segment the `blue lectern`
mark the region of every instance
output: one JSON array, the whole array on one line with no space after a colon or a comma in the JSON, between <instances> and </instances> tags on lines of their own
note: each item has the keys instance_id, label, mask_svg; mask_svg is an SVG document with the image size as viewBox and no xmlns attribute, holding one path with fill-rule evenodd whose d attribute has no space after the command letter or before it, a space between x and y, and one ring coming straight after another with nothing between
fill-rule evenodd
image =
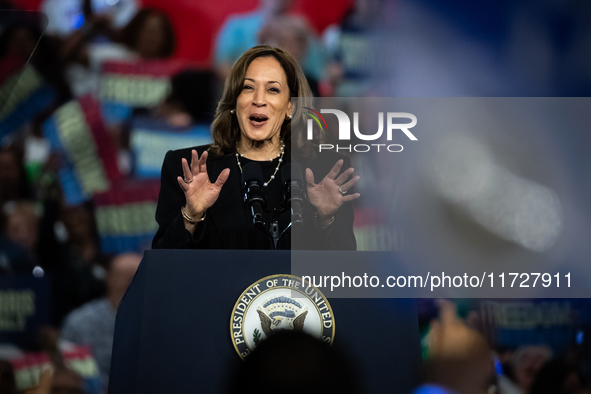
<instances>
[{"instance_id":1,"label":"blue lectern","mask_svg":"<svg viewBox=\"0 0 591 394\"><path fill-rule=\"evenodd\" d=\"M258 280L269 275L290 273L290 260L295 251L233 250L151 250L146 253L135 277L120 305L117 316L109 389L109 394L190 393L220 393L228 376L230 366L239 359L230 337L230 316L237 299L246 288ZM329 299L336 323L334 343L347 353L358 368L365 393L408 393L417 383L420 376L421 360L418 324L414 301L406 299ZM353 252L332 252L337 260L340 253L357 253Z\"/></svg>"}]
</instances>

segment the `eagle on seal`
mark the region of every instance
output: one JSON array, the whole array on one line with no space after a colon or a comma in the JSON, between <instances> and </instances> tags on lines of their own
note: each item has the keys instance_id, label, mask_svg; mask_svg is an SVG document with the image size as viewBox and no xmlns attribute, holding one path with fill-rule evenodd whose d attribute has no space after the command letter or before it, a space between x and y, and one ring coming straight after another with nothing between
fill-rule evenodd
<instances>
[{"instance_id":1,"label":"eagle on seal","mask_svg":"<svg viewBox=\"0 0 591 394\"><path fill-rule=\"evenodd\" d=\"M282 296L265 300L262 306L257 307L257 312L259 316L261 327L266 336L270 337L274 332L282 330L292 330L303 331L305 319L309 310L303 307L300 303L288 297Z\"/></svg>"}]
</instances>

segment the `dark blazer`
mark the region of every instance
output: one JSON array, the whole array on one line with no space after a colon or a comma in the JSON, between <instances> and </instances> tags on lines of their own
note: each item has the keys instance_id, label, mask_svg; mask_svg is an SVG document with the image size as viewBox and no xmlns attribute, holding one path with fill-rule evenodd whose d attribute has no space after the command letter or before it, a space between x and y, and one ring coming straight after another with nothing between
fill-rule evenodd
<instances>
[{"instance_id":1,"label":"dark blazer","mask_svg":"<svg viewBox=\"0 0 591 394\"><path fill-rule=\"evenodd\" d=\"M159 228L153 240L152 248L181 249L189 248L200 249L248 249L253 247L248 244L248 229L244 213L243 190L240 171L237 166L235 155L230 154L214 158L208 157L207 170L211 182L215 182L220 173L226 168L230 168L230 174L216 202L207 211L205 220L199 223L193 235L185 229L180 209L186 202L184 194L177 181L177 176L183 176L181 160L184 156L190 164L192 149L196 149L200 156L210 146L200 146L167 152L162 168L160 193L156 213L156 218ZM353 231L353 208L351 203L344 203L335 216L335 220L327 229L322 229L315 217L313 208L309 202L303 212L304 226L300 231L295 231L287 242L280 243L279 248L308 249L356 250L356 243ZM317 160L309 166L313 170L316 182L319 182L342 156L334 153L322 154L322 160ZM349 167L347 159L342 170ZM303 172L306 167L301 165Z\"/></svg>"}]
</instances>

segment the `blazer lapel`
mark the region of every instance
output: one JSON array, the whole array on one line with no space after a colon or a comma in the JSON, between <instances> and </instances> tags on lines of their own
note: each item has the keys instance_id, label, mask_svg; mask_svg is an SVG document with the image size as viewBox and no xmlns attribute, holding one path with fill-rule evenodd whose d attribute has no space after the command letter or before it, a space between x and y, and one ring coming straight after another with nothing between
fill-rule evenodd
<instances>
[{"instance_id":1,"label":"blazer lapel","mask_svg":"<svg viewBox=\"0 0 591 394\"><path fill-rule=\"evenodd\" d=\"M226 182L222 188L218 199L209 210L207 214L214 223L219 233L220 238L225 248L230 249L248 249L247 239L244 236L237 239L231 239L226 235L233 233L231 229L236 227L241 228L245 228L245 223L243 203L243 192L241 184L241 175L236 165L236 160L234 155L230 154L213 160L208 165L208 174L211 182L215 182L222 171L227 168L230 168L230 174Z\"/></svg>"}]
</instances>

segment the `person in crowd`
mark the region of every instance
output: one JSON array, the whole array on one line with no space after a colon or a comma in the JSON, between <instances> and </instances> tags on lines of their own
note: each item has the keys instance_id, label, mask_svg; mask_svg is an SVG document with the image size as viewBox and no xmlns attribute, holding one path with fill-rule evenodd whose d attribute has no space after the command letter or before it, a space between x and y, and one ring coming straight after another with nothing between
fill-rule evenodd
<instances>
[{"instance_id":1,"label":"person in crowd","mask_svg":"<svg viewBox=\"0 0 591 394\"><path fill-rule=\"evenodd\" d=\"M40 206L32 202L26 201L16 201L4 204L4 212L6 216L6 232L7 238L25 250L31 261L37 262L38 258L36 254L39 237L39 223L41 215Z\"/></svg>"},{"instance_id":2,"label":"person in crowd","mask_svg":"<svg viewBox=\"0 0 591 394\"><path fill-rule=\"evenodd\" d=\"M121 60L126 61L163 59L168 58L174 53L176 40L172 24L167 14L154 8L142 8L122 30L113 30L109 17L103 15L94 17L82 28L75 31L64 42L61 52L61 57L70 64L67 71L68 79L76 96L81 96L87 94L94 94L98 93L100 67L105 60ZM109 38L106 40L94 40L98 34Z\"/></svg>"},{"instance_id":3,"label":"person in crowd","mask_svg":"<svg viewBox=\"0 0 591 394\"><path fill-rule=\"evenodd\" d=\"M49 84L53 89L56 95L54 105L45 112L45 118L58 106L71 98L71 92L65 76L65 65L57 55L60 44L60 41L44 36L41 21L34 19L17 18L4 29L0 35L0 59L10 56L15 56L27 63L30 58L30 63L41 76L45 83Z\"/></svg>"},{"instance_id":4,"label":"person in crowd","mask_svg":"<svg viewBox=\"0 0 591 394\"><path fill-rule=\"evenodd\" d=\"M6 235L6 219L4 213L0 211L0 275L3 275L15 273L28 273L32 272L36 262L34 258L26 250L16 243L10 240Z\"/></svg>"},{"instance_id":5,"label":"person in crowd","mask_svg":"<svg viewBox=\"0 0 591 394\"><path fill-rule=\"evenodd\" d=\"M444 300L439 300L439 318L432 321L428 341L428 355L426 361L426 384L418 388L413 394L439 393L444 394L485 394L493 382L494 374L494 366L491 351L484 336L475 330L467 326L458 316L455 303Z\"/></svg>"},{"instance_id":6,"label":"person in crowd","mask_svg":"<svg viewBox=\"0 0 591 394\"><path fill-rule=\"evenodd\" d=\"M342 19L339 25L329 26L324 33L325 46L328 52L329 62L327 66L327 78L330 84L332 95L339 96L359 97L364 96L369 88L371 77L377 66L376 61L376 53L380 50L375 46L376 38L372 33L383 2L379 0L356 0L355 3Z\"/></svg>"},{"instance_id":7,"label":"person in crowd","mask_svg":"<svg viewBox=\"0 0 591 394\"><path fill-rule=\"evenodd\" d=\"M213 76L210 72L190 70L185 70L171 77L171 89L169 94L163 102L152 110L142 109L135 110L135 115L150 115L159 119L163 119L172 126L181 127L186 127L193 124L204 123L211 123L217 102L215 88L213 81Z\"/></svg>"},{"instance_id":8,"label":"person in crowd","mask_svg":"<svg viewBox=\"0 0 591 394\"><path fill-rule=\"evenodd\" d=\"M5 360L0 360L0 393L9 394L17 394L16 382L15 381L14 368L10 362Z\"/></svg>"},{"instance_id":9,"label":"person in crowd","mask_svg":"<svg viewBox=\"0 0 591 394\"><path fill-rule=\"evenodd\" d=\"M85 303L103 296L105 292L105 257L102 253L96 228L93 208L88 204L83 204L78 206L62 207L59 216L59 221L55 222L53 235L59 244L56 250L55 263L51 268L53 287L53 311L52 320L54 324L60 325L65 315L74 309L79 307Z\"/></svg>"},{"instance_id":10,"label":"person in crowd","mask_svg":"<svg viewBox=\"0 0 591 394\"><path fill-rule=\"evenodd\" d=\"M538 373L543 366L552 357L552 352L549 347L542 345L529 345L520 347L513 353L507 373L499 377L499 391L503 394L529 394L533 383Z\"/></svg>"},{"instance_id":11,"label":"person in crowd","mask_svg":"<svg viewBox=\"0 0 591 394\"><path fill-rule=\"evenodd\" d=\"M84 24L84 22L95 15L108 16L112 21L115 28L121 28L125 26L137 12L139 8L137 0L71 0L43 0L40 5L40 11L47 15L48 21L46 34L62 37L67 36Z\"/></svg>"},{"instance_id":12,"label":"person in crowd","mask_svg":"<svg viewBox=\"0 0 591 394\"><path fill-rule=\"evenodd\" d=\"M84 383L81 377L75 372L62 366L61 368L48 368L41 371L39 381L37 385L23 391L22 394L84 394Z\"/></svg>"},{"instance_id":13,"label":"person in crowd","mask_svg":"<svg viewBox=\"0 0 591 394\"><path fill-rule=\"evenodd\" d=\"M292 0L261 0L258 9L249 13L238 15L232 15L225 21L216 38L214 53L214 65L218 76L223 82L229 74L235 61L248 49L258 44L269 44L260 39L260 34L264 26L287 14L292 6ZM315 80L319 80L324 76L325 60L322 46L315 41L310 43L309 51L302 60L302 67L307 74Z\"/></svg>"},{"instance_id":14,"label":"person in crowd","mask_svg":"<svg viewBox=\"0 0 591 394\"><path fill-rule=\"evenodd\" d=\"M11 92L11 97L28 97L25 107L33 106L36 110L28 109L23 113L19 113L19 107L13 108L22 121L16 130L8 130L7 141L11 143L15 140L25 140L25 151L32 143L42 140L42 124L59 106L71 99L72 93L65 74L65 65L57 55L60 42L54 38L43 35L43 21L33 15L22 13L0 32L0 60L20 59L22 64L32 68L32 73L21 75ZM1 130L0 135L4 135L7 130ZM0 98L0 107L5 103ZM34 86L32 92L30 86Z\"/></svg>"},{"instance_id":15,"label":"person in crowd","mask_svg":"<svg viewBox=\"0 0 591 394\"><path fill-rule=\"evenodd\" d=\"M311 33L312 29L304 18L297 16L287 15L285 16L280 16L271 20L264 26L259 34L259 43L266 44L284 49L292 55L299 63L302 67L314 38ZM318 80L311 76L304 70L308 82L314 96L319 97Z\"/></svg>"},{"instance_id":16,"label":"person in crowd","mask_svg":"<svg viewBox=\"0 0 591 394\"><path fill-rule=\"evenodd\" d=\"M3 30L0 40L0 58L6 57L12 55L16 56L25 61L26 62L33 53L38 41L41 37L42 30L37 26L29 22L22 21L14 22Z\"/></svg>"},{"instance_id":17,"label":"person in crowd","mask_svg":"<svg viewBox=\"0 0 591 394\"><path fill-rule=\"evenodd\" d=\"M44 255L41 246L45 234L40 228L41 213L45 213L41 206L33 200L34 195L28 181L22 158L22 150L14 145L0 148L0 272L10 273L15 272L30 272L36 264L42 263L55 256Z\"/></svg>"},{"instance_id":18,"label":"person in crowd","mask_svg":"<svg viewBox=\"0 0 591 394\"><path fill-rule=\"evenodd\" d=\"M158 177L160 168L159 156L163 156L170 148L179 148L178 138L188 138L194 141L201 140L204 144L211 140L208 125L211 123L217 102L215 80L213 73L209 71L198 71L189 69L172 76L170 93L161 103L152 108L135 108L130 118L119 126L110 128L119 146L119 169L122 174L138 174L142 177ZM145 137L148 131L166 139L166 143L147 143ZM176 137L170 139L166 138L166 132L171 137Z\"/></svg>"},{"instance_id":19,"label":"person in crowd","mask_svg":"<svg viewBox=\"0 0 591 394\"><path fill-rule=\"evenodd\" d=\"M591 391L588 387L585 387L585 382L579 369L559 359L554 359L547 362L539 371L531 386L530 394L589 394Z\"/></svg>"},{"instance_id":20,"label":"person in crowd","mask_svg":"<svg viewBox=\"0 0 591 394\"><path fill-rule=\"evenodd\" d=\"M339 155L316 155L313 143L297 133L292 134L292 124L305 124L305 117L300 108L292 108L291 97L310 97L309 87L301 69L293 57L283 50L267 46L257 46L247 51L235 64L229 76L212 125L214 144L168 152L164 160L156 216L159 227L152 244L153 248L173 248L288 249L292 247L311 249L356 249L353 231L353 211L351 201L359 197L358 193L347 194L357 181L357 176L348 181L355 169L349 167ZM242 199L242 171L248 165L263 172L261 189L270 207L283 206L282 170L290 159L307 165L306 174L308 202L303 209L304 227L275 243L263 232L255 228L248 209ZM289 228L292 213L287 209L278 214L277 223L280 230Z\"/></svg>"},{"instance_id":21,"label":"person in crowd","mask_svg":"<svg viewBox=\"0 0 591 394\"><path fill-rule=\"evenodd\" d=\"M141 260L141 255L132 253L116 255L109 263L106 275L106 296L88 303L73 311L65 318L61 333L61 339L80 345L86 345L90 347L98 365L105 390L108 382L116 314L117 308L136 272Z\"/></svg>"},{"instance_id":22,"label":"person in crowd","mask_svg":"<svg viewBox=\"0 0 591 394\"><path fill-rule=\"evenodd\" d=\"M130 50L136 53L139 58L147 60L156 59L163 59L172 56L175 49L175 33L171 22L167 14L154 8L144 8L138 13L122 31L121 39L124 45Z\"/></svg>"},{"instance_id":23,"label":"person in crowd","mask_svg":"<svg viewBox=\"0 0 591 394\"><path fill-rule=\"evenodd\" d=\"M56 368L52 374L50 394L58 394L62 393L66 394L85 394L84 386L84 382L80 375L72 370L67 368ZM35 394L39 394L37 391Z\"/></svg>"},{"instance_id":24,"label":"person in crowd","mask_svg":"<svg viewBox=\"0 0 591 394\"><path fill-rule=\"evenodd\" d=\"M22 149L21 151L14 146L8 146L4 147L0 147L0 204L2 205L9 201L29 199L32 198L32 192L27 180L26 171L24 165Z\"/></svg>"},{"instance_id":25,"label":"person in crowd","mask_svg":"<svg viewBox=\"0 0 591 394\"><path fill-rule=\"evenodd\" d=\"M264 384L270 387L280 387L282 393L308 393L312 394L330 392L345 394L362 393L357 374L350 361L337 349L303 332L295 331L282 331L266 339L242 362L232 370L227 390L227 394L236 393L253 392L261 386L261 373L264 373Z\"/></svg>"}]
</instances>

